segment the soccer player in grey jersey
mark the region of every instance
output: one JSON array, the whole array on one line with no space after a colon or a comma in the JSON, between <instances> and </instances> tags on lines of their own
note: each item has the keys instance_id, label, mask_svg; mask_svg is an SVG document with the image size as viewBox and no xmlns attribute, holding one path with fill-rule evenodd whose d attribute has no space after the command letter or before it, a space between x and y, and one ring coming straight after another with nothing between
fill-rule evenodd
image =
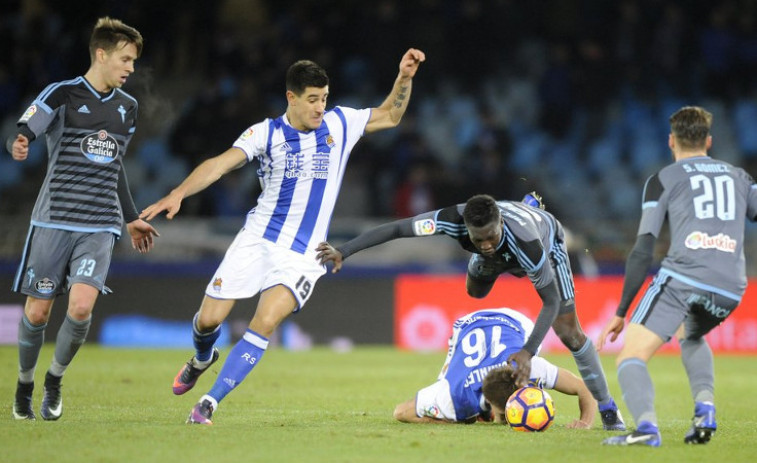
<instances>
[{"instance_id":1,"label":"soccer player in grey jersey","mask_svg":"<svg viewBox=\"0 0 757 463\"><path fill-rule=\"evenodd\" d=\"M19 326L19 374L13 410L14 419L35 420L32 402L35 370L55 297L68 291L69 299L67 315L57 335L54 357L45 378L41 415L46 420L57 420L62 414L61 378L85 339L91 322L91 316L98 294L109 292L105 282L110 264L112 249L125 221L134 248L143 254L151 249L156 230L139 217L128 187L122 160L136 126L137 104L135 99L120 89L134 69L134 62L141 53L143 41L139 31L116 20L104 16L95 25L89 44L91 65L86 74L69 81L53 83L43 90L18 121L18 132L8 139L7 148L16 161L27 159L29 143L45 134L49 157L47 173L32 213L30 230L12 290L27 295L23 316Z\"/></svg>"},{"instance_id":2,"label":"soccer player in grey jersey","mask_svg":"<svg viewBox=\"0 0 757 463\"><path fill-rule=\"evenodd\" d=\"M624 430L625 426L616 404L610 394L598 354L591 340L582 330L576 313L574 297L574 285L562 226L553 215L542 209L539 200L536 207L523 203L533 201L533 195L528 195L523 202L511 201L496 201L488 195L476 195L466 202L382 225L366 232L336 248L325 242L318 246L318 257L322 264L333 262L333 273L339 270L344 259L360 250L398 238L429 236L443 234L455 239L466 250L472 253L468 266L466 288L469 296L483 298L489 293L499 275L509 273L519 277L528 276L540 297L543 304L531 334L521 349L509 356L508 362L513 365L516 383L522 386L528 382L532 358L551 326L563 343L572 353L584 381L598 403L604 429L610 430Z\"/></svg>"},{"instance_id":3,"label":"soccer player in grey jersey","mask_svg":"<svg viewBox=\"0 0 757 463\"><path fill-rule=\"evenodd\" d=\"M660 268L631 317L623 346L616 360L618 377L625 401L637 424L637 430L630 434L606 439L604 444L660 446L661 440L654 405L654 389L646 364L657 350L675 335L680 343L682 359L696 406L692 426L683 441L692 444L706 444L717 428L715 420L713 354L704 336L724 321L737 306L746 288L745 258L743 249L745 220L754 221L757 216L757 187L751 177L742 169L709 157L707 153L713 143L709 132L713 116L701 107L682 107L670 117L671 132L668 143L675 161L649 178L644 188L641 219L636 242L627 259L623 291L616 314L603 329L597 347L601 349L608 338L613 342L624 329L626 313L645 279L653 259L653 249L666 218L670 228L670 246Z\"/></svg>"}]
</instances>

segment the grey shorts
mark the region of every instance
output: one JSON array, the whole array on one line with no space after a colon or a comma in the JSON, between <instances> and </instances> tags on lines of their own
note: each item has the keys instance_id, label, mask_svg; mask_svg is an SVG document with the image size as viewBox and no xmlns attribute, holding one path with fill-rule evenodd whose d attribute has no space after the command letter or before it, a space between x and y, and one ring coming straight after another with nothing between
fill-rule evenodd
<instances>
[{"instance_id":1,"label":"grey shorts","mask_svg":"<svg viewBox=\"0 0 757 463\"><path fill-rule=\"evenodd\" d=\"M41 299L51 299L66 292L75 283L83 283L96 288L104 294L110 292L105 283L111 261L112 251L116 236L109 232L85 233L43 227L31 226L22 258L12 287L13 291Z\"/></svg>"},{"instance_id":2,"label":"grey shorts","mask_svg":"<svg viewBox=\"0 0 757 463\"><path fill-rule=\"evenodd\" d=\"M681 324L685 323L685 338L690 339L699 339L721 323L734 311L740 302L716 293L703 290L689 285L676 279L665 272L660 272L652 281L631 317L630 322L640 324L651 330L667 342L675 333Z\"/></svg>"}]
</instances>

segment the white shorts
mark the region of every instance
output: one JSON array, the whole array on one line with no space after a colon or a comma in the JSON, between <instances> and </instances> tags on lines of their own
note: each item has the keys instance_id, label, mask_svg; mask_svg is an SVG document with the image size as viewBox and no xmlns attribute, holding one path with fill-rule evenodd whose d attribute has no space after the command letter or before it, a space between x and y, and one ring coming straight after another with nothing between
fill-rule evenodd
<instances>
[{"instance_id":1,"label":"white shorts","mask_svg":"<svg viewBox=\"0 0 757 463\"><path fill-rule=\"evenodd\" d=\"M428 417L443 420L457 421L457 418L453 401L450 390L450 385L446 379L440 379L440 380L418 391L416 395L416 415L420 417Z\"/></svg>"},{"instance_id":2,"label":"white shorts","mask_svg":"<svg viewBox=\"0 0 757 463\"><path fill-rule=\"evenodd\" d=\"M296 312L302 308L312 294L316 282L326 271L326 267L318 263L314 255L303 255L275 244L265 239L251 234L246 229L242 229L229 247L224 258L206 289L206 295L216 299L241 299L250 298L263 291L277 285L282 285L288 288L297 300Z\"/></svg>"}]
</instances>

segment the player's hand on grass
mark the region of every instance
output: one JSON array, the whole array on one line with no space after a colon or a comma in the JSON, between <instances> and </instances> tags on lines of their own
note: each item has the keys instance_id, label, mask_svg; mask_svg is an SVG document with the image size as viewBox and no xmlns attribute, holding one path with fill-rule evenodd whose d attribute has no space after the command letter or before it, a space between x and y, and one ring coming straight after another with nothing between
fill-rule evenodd
<instances>
[{"instance_id":1,"label":"player's hand on grass","mask_svg":"<svg viewBox=\"0 0 757 463\"><path fill-rule=\"evenodd\" d=\"M127 229L130 235L133 249L134 249L143 254L148 252L154 247L154 237L158 237L160 236L156 229L151 225L143 220L137 219L127 224Z\"/></svg>"},{"instance_id":2,"label":"player's hand on grass","mask_svg":"<svg viewBox=\"0 0 757 463\"><path fill-rule=\"evenodd\" d=\"M608 336L610 336L609 342L615 342L620 334L623 330L625 325L625 321L623 317L615 315L606 325L603 329L598 340L596 350L601 351L604 346Z\"/></svg>"},{"instance_id":3,"label":"player's hand on grass","mask_svg":"<svg viewBox=\"0 0 757 463\"><path fill-rule=\"evenodd\" d=\"M512 375L518 388L523 387L527 385L530 377L531 363L532 354L522 348L521 350L509 356L508 360L508 364L513 367L514 370Z\"/></svg>"},{"instance_id":4,"label":"player's hand on grass","mask_svg":"<svg viewBox=\"0 0 757 463\"><path fill-rule=\"evenodd\" d=\"M174 190L168 195L144 209L143 210L140 215L140 219L149 221L151 220L162 212L167 211L166 218L170 220L179 212L183 196Z\"/></svg>"},{"instance_id":5,"label":"player's hand on grass","mask_svg":"<svg viewBox=\"0 0 757 463\"><path fill-rule=\"evenodd\" d=\"M343 257L341 252L327 242L321 242L316 248L317 253L316 258L321 265L325 265L329 262L333 263L332 273L336 273L342 268Z\"/></svg>"},{"instance_id":6,"label":"player's hand on grass","mask_svg":"<svg viewBox=\"0 0 757 463\"><path fill-rule=\"evenodd\" d=\"M567 424L566 423L566 428L571 429L591 429L592 425L593 424L577 419Z\"/></svg>"}]
</instances>

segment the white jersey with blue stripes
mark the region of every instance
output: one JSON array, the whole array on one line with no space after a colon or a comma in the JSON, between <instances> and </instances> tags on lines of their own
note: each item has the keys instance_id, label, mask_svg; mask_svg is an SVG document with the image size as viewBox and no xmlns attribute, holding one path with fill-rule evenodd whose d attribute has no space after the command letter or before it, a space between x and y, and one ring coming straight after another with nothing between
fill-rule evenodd
<instances>
[{"instance_id":1,"label":"white jersey with blue stripes","mask_svg":"<svg viewBox=\"0 0 757 463\"><path fill-rule=\"evenodd\" d=\"M508 357L521 349L533 328L533 322L521 313L509 308L486 309L473 312L455 321L446 360L436 383L420 390L416 396L416 413L421 416L458 421L462 421L477 415L486 408L482 390L484 377L493 369L506 365ZM554 388L557 377L557 367L536 355L532 359L530 379L533 384L548 389Z\"/></svg>"},{"instance_id":2,"label":"white jersey with blue stripes","mask_svg":"<svg viewBox=\"0 0 757 463\"><path fill-rule=\"evenodd\" d=\"M233 146L243 150L250 161L257 158L261 164L258 173L262 188L257 204L248 214L245 228L256 235L301 254L315 254L315 247L327 238L328 229L351 151L363 134L371 114L370 108L359 110L338 106L325 113L321 127L305 132L292 128L285 114L275 119L267 119L248 128L236 141Z\"/></svg>"}]
</instances>

